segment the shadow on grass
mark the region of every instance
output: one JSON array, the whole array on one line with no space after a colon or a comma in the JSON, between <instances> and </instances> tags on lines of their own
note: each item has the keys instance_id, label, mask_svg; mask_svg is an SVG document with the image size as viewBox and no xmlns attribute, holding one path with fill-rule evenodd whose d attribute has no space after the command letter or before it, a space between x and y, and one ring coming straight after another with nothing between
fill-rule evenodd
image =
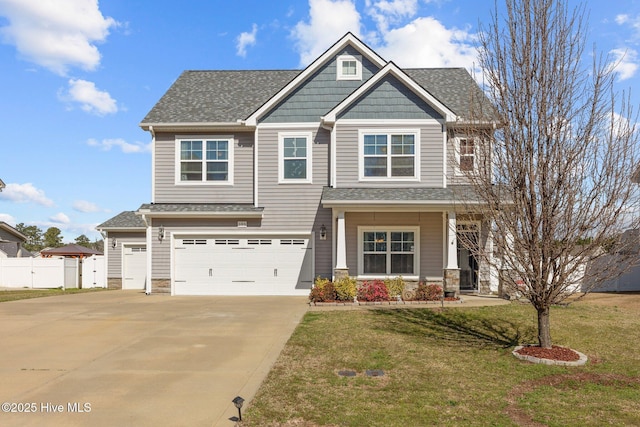
<instances>
[{"instance_id":1,"label":"shadow on grass","mask_svg":"<svg viewBox=\"0 0 640 427\"><path fill-rule=\"evenodd\" d=\"M458 310L409 309L400 309L396 310L372 310L375 315L385 319L384 330L415 336L427 337L432 339L481 347L496 346L507 348L526 342L533 342L535 335L535 331L533 327L499 318L495 315L490 317L484 317L478 313Z\"/></svg>"}]
</instances>

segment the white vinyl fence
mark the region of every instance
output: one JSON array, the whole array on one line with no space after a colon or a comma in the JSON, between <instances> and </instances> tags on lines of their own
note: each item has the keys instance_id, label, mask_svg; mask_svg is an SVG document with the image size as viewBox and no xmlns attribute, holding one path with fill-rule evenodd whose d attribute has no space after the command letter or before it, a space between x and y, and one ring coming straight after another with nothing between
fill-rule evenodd
<instances>
[{"instance_id":1,"label":"white vinyl fence","mask_svg":"<svg viewBox=\"0 0 640 427\"><path fill-rule=\"evenodd\" d=\"M76 258L0 258L0 287L15 288L82 288L105 287L104 270L104 256L95 256L86 259L81 263Z\"/></svg>"}]
</instances>

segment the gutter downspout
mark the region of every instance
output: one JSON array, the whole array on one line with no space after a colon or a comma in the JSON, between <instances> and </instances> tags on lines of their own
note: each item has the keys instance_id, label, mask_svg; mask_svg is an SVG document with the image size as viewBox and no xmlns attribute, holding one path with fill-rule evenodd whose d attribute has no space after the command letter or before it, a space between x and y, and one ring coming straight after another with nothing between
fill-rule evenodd
<instances>
[{"instance_id":1,"label":"gutter downspout","mask_svg":"<svg viewBox=\"0 0 640 427\"><path fill-rule=\"evenodd\" d=\"M108 232L99 229L100 236L101 235L103 240L104 262L104 284L103 288L108 288L108 275L109 257L108 234Z\"/></svg>"},{"instance_id":2,"label":"gutter downspout","mask_svg":"<svg viewBox=\"0 0 640 427\"><path fill-rule=\"evenodd\" d=\"M155 178L154 180L155 174L155 161L156 135L153 126L149 126L149 131L152 137L152 143L151 152L152 156L151 179L151 203L155 203Z\"/></svg>"}]
</instances>

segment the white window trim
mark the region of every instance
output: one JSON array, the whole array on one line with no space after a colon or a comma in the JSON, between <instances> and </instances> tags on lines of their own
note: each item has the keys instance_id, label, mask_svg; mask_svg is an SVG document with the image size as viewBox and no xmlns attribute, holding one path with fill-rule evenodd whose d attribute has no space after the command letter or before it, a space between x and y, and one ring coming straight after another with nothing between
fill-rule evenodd
<instances>
[{"instance_id":1,"label":"white window trim","mask_svg":"<svg viewBox=\"0 0 640 427\"><path fill-rule=\"evenodd\" d=\"M378 181L391 182L420 182L420 151L421 146L420 129L360 129L358 136L358 152L359 174L359 180L373 182ZM365 176L364 157L364 135L381 135L383 134L389 135L388 144L391 143L390 135L414 135L415 141L414 164L414 177L394 177L390 176L384 177L369 177ZM388 174L392 171L390 163L391 156L389 151L387 155L388 165Z\"/></svg>"},{"instance_id":2,"label":"white window trim","mask_svg":"<svg viewBox=\"0 0 640 427\"><path fill-rule=\"evenodd\" d=\"M176 136L175 141L175 184L181 186L229 186L234 184L234 152L235 140L233 136L225 135L193 135L189 136ZM210 181L204 180L206 173L206 141L212 140L221 141L225 140L228 141L228 179L225 181ZM181 141L203 141L203 169L203 181L183 181L180 179L181 173Z\"/></svg>"},{"instance_id":3,"label":"white window trim","mask_svg":"<svg viewBox=\"0 0 640 427\"><path fill-rule=\"evenodd\" d=\"M412 280L419 280L420 274L420 226L358 226L357 231L358 259L357 263L358 267L358 279L377 279L389 277L396 277L401 276L405 279ZM407 232L414 232L414 272L410 275L384 274L375 275L369 274L364 274L363 270L364 266L363 233L366 231Z\"/></svg>"},{"instance_id":4,"label":"white window trim","mask_svg":"<svg viewBox=\"0 0 640 427\"><path fill-rule=\"evenodd\" d=\"M312 179L313 161L312 157L313 149L313 137L312 132L278 132L278 184L312 184ZM306 171L306 179L286 179L284 176L284 138L305 138L307 142Z\"/></svg>"},{"instance_id":5,"label":"white window trim","mask_svg":"<svg viewBox=\"0 0 640 427\"><path fill-rule=\"evenodd\" d=\"M455 162L455 176L463 176L467 173L475 173L477 170L477 142L476 144L477 138L471 137L455 137L454 140ZM474 157L473 170L469 172L462 171L460 167L461 155L461 144L460 146L462 140L470 140L468 139L474 140Z\"/></svg>"},{"instance_id":6,"label":"white window trim","mask_svg":"<svg viewBox=\"0 0 640 427\"><path fill-rule=\"evenodd\" d=\"M362 56L358 55L353 55L345 54L337 57L336 70L336 80L353 80L362 81ZM347 75L343 74L343 70L342 63L345 61L356 61L356 71L355 75Z\"/></svg>"}]
</instances>

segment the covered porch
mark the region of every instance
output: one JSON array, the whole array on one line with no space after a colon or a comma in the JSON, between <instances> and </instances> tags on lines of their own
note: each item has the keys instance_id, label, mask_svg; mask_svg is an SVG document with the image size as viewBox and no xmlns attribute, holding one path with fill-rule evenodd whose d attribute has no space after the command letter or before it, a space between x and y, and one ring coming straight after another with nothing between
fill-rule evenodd
<instances>
[{"instance_id":1,"label":"covered porch","mask_svg":"<svg viewBox=\"0 0 640 427\"><path fill-rule=\"evenodd\" d=\"M407 282L440 282L445 289L461 293L491 293L492 289L489 267L478 256L479 252L491 253L491 243L488 228L481 219L462 209L462 203L456 199L468 189L416 188L336 188L325 187L321 205L332 210L332 261L334 278L347 275L362 280L402 276Z\"/></svg>"}]
</instances>

